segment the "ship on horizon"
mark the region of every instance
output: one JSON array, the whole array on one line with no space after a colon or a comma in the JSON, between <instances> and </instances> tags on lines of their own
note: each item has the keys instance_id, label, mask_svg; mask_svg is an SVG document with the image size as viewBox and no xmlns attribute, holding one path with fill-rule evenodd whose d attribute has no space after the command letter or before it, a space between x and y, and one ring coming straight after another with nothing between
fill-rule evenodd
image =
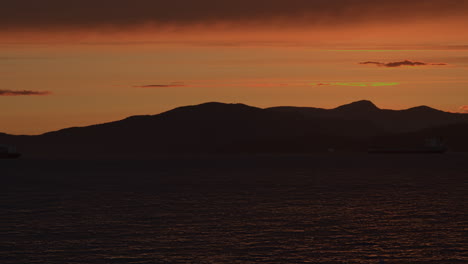
<instances>
[{"instance_id":1,"label":"ship on horizon","mask_svg":"<svg viewBox=\"0 0 468 264\"><path fill-rule=\"evenodd\" d=\"M441 154L446 153L448 149L441 138L436 137L432 138L426 140L426 142L423 146L417 147L371 147L368 149L368 153L373 154L413 154L411 153L418 154Z\"/></svg>"}]
</instances>

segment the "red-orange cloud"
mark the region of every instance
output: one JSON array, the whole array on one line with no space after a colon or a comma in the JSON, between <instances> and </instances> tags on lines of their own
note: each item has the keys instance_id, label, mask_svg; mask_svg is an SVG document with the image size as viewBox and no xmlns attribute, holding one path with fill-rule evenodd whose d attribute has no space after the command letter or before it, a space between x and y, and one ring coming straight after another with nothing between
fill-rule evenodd
<instances>
[{"instance_id":1,"label":"red-orange cloud","mask_svg":"<svg viewBox=\"0 0 468 264\"><path fill-rule=\"evenodd\" d=\"M11 90L0 90L0 96L40 96L49 95L52 93L48 91L40 91L22 90L17 90L19 91Z\"/></svg>"},{"instance_id":2,"label":"red-orange cloud","mask_svg":"<svg viewBox=\"0 0 468 264\"><path fill-rule=\"evenodd\" d=\"M461 106L459 109L460 112L463 113L468 113L468 105L464 105L466 106Z\"/></svg>"},{"instance_id":3,"label":"red-orange cloud","mask_svg":"<svg viewBox=\"0 0 468 264\"><path fill-rule=\"evenodd\" d=\"M363 62L358 63L362 65L367 65L371 64L376 65L382 67L387 67L392 68L406 66L445 66L449 64L443 63L429 63L413 61L405 60L404 61L394 62L387 63L371 61Z\"/></svg>"}]
</instances>

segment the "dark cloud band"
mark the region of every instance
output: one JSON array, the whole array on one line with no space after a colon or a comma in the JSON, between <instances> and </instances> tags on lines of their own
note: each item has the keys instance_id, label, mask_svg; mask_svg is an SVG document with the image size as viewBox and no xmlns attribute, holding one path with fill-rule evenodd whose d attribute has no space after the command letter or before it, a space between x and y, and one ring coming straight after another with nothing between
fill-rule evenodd
<instances>
[{"instance_id":1,"label":"dark cloud band","mask_svg":"<svg viewBox=\"0 0 468 264\"><path fill-rule=\"evenodd\" d=\"M133 26L145 23L154 23L159 26L170 25L191 25L217 22L246 23L277 19L285 23L289 23L301 21L306 25L341 25L370 20L393 23L404 20L418 19L422 17L432 20L447 17L468 15L468 0L431 0L419 1L397 0L270 0L175 0L171 1L163 0L86 0L74 1L52 0L16 0L1 2L0 30L30 29L83 28L105 26Z\"/></svg>"}]
</instances>

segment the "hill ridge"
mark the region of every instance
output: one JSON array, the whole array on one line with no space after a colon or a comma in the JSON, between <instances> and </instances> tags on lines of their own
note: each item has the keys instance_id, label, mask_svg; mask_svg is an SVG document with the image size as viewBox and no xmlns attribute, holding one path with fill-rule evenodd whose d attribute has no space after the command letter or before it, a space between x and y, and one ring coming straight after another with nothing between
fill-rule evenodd
<instances>
[{"instance_id":1,"label":"hill ridge","mask_svg":"<svg viewBox=\"0 0 468 264\"><path fill-rule=\"evenodd\" d=\"M457 148L468 148L468 139L459 135L468 134L468 115L444 112L424 106L402 111L379 109L371 101L363 100L332 109L289 107L258 108L243 104L229 104L214 102L176 108L160 114L133 116L117 121L83 127L66 128L36 136L15 136L0 133L0 143L15 145L28 157L40 157L57 155L61 157L83 156L142 155L146 156L158 153L227 153L262 152L271 153L325 151L330 148L344 150L363 150L375 139L385 136L396 138L405 135L413 135L411 142L418 142L429 136L447 136L450 142Z\"/></svg>"}]
</instances>

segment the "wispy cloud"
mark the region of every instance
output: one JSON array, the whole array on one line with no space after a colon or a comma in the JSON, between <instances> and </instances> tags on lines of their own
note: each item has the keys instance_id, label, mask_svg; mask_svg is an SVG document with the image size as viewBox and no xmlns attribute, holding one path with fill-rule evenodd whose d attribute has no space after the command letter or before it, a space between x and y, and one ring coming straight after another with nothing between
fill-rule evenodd
<instances>
[{"instance_id":1,"label":"wispy cloud","mask_svg":"<svg viewBox=\"0 0 468 264\"><path fill-rule=\"evenodd\" d=\"M0 56L0 61L8 61L25 60L43 60L48 58L42 57L4 57Z\"/></svg>"},{"instance_id":2,"label":"wispy cloud","mask_svg":"<svg viewBox=\"0 0 468 264\"><path fill-rule=\"evenodd\" d=\"M449 64L443 63L428 63L415 61L403 60L405 61L393 62L386 63L382 62L370 61L365 62L361 62L358 64L365 65L370 65L368 64L376 65L382 67L387 67L392 68L406 66L445 66Z\"/></svg>"},{"instance_id":3,"label":"wispy cloud","mask_svg":"<svg viewBox=\"0 0 468 264\"><path fill-rule=\"evenodd\" d=\"M142 85L138 85L132 87L139 88L164 88L181 87L186 87L187 85L181 82L171 82L173 83L161 84L156 84Z\"/></svg>"},{"instance_id":4,"label":"wispy cloud","mask_svg":"<svg viewBox=\"0 0 468 264\"><path fill-rule=\"evenodd\" d=\"M369 87L388 86L395 86L400 84L401 83L393 82L335 82L325 83L321 82L323 83L311 83L308 85L317 86L342 86L361 87Z\"/></svg>"},{"instance_id":5,"label":"wispy cloud","mask_svg":"<svg viewBox=\"0 0 468 264\"><path fill-rule=\"evenodd\" d=\"M41 96L50 95L51 93L52 92L46 91L41 91L23 90L0 90L0 96Z\"/></svg>"}]
</instances>

